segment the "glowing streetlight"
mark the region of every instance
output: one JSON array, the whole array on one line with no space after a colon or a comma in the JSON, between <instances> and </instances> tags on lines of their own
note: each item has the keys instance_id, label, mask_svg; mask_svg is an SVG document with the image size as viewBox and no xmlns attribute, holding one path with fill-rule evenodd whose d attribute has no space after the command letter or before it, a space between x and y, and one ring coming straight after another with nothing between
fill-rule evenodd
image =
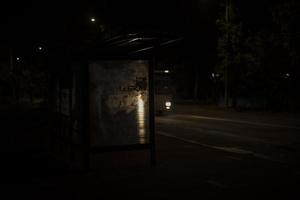
<instances>
[{"instance_id":1,"label":"glowing streetlight","mask_svg":"<svg viewBox=\"0 0 300 200\"><path fill-rule=\"evenodd\" d=\"M42 51L43 49L40 45L38 48L39 51Z\"/></svg>"},{"instance_id":2,"label":"glowing streetlight","mask_svg":"<svg viewBox=\"0 0 300 200\"><path fill-rule=\"evenodd\" d=\"M164 73L169 73L171 71L168 70L164 70Z\"/></svg>"},{"instance_id":3,"label":"glowing streetlight","mask_svg":"<svg viewBox=\"0 0 300 200\"><path fill-rule=\"evenodd\" d=\"M95 22L97 20L95 18L91 18L90 20L91 22Z\"/></svg>"},{"instance_id":4,"label":"glowing streetlight","mask_svg":"<svg viewBox=\"0 0 300 200\"><path fill-rule=\"evenodd\" d=\"M20 61L20 57L16 57L16 60L19 61Z\"/></svg>"}]
</instances>

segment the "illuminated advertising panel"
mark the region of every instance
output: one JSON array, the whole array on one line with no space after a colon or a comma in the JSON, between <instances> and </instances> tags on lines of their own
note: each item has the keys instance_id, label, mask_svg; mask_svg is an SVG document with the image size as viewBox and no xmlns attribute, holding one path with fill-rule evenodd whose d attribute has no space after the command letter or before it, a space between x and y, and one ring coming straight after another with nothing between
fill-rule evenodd
<instances>
[{"instance_id":1,"label":"illuminated advertising panel","mask_svg":"<svg viewBox=\"0 0 300 200\"><path fill-rule=\"evenodd\" d=\"M97 146L127 145L132 144L145 144L149 143L149 88L148 71L149 65L148 61L140 60L118 60L108 61L89 62L89 76L90 104L90 115L91 145Z\"/></svg>"}]
</instances>

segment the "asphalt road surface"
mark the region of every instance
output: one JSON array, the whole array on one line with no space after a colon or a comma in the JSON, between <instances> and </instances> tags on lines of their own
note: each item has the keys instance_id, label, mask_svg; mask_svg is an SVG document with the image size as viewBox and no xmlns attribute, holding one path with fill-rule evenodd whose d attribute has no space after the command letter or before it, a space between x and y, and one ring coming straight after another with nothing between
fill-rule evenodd
<instances>
[{"instance_id":1,"label":"asphalt road surface","mask_svg":"<svg viewBox=\"0 0 300 200\"><path fill-rule=\"evenodd\" d=\"M281 118L274 120L264 116L264 120L257 117L248 118L235 116L234 118L221 116L208 116L184 114L171 114L166 116L156 117L156 133L158 134L204 147L217 150L231 153L236 156L245 155L269 161L297 165L300 157L300 124L294 123L282 123Z\"/></svg>"},{"instance_id":2,"label":"asphalt road surface","mask_svg":"<svg viewBox=\"0 0 300 200\"><path fill-rule=\"evenodd\" d=\"M238 194L244 198L255 199L263 196L269 199L275 197L279 197L287 199L299 198L300 162L300 124L297 117L288 117L281 114L262 114L250 112L237 113L237 112L197 110L191 107L192 111L182 112L175 112L164 116L156 117L156 132L158 136L180 141L182 146L177 148L184 148L186 159L194 159L192 166L198 166L197 162L203 162L193 173L193 168L185 170L194 174L198 171L201 171L203 177L207 176L206 183L216 188L220 188L224 191L228 192L227 196L233 196Z\"/></svg>"}]
</instances>

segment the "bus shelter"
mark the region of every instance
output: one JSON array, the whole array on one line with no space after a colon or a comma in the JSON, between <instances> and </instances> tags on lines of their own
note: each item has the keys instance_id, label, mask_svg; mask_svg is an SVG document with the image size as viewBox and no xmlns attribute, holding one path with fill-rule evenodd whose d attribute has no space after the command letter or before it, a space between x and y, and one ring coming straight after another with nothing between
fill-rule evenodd
<instances>
[{"instance_id":1,"label":"bus shelter","mask_svg":"<svg viewBox=\"0 0 300 200\"><path fill-rule=\"evenodd\" d=\"M151 164L155 164L155 139L153 74L157 49L177 41L178 38L165 37L136 33L134 34L120 35L105 41L99 45L80 50L56 59L57 63L56 70L53 77L53 124L54 129L51 135L51 152L71 165L89 167L91 156L98 153L128 150L149 150L150 154L149 159Z\"/></svg>"}]
</instances>

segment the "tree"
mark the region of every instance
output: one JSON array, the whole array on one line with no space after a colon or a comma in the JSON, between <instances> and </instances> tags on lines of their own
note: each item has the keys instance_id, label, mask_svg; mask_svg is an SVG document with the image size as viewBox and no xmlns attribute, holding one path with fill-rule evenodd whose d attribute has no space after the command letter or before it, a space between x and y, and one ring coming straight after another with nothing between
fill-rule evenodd
<instances>
[{"instance_id":1,"label":"tree","mask_svg":"<svg viewBox=\"0 0 300 200\"><path fill-rule=\"evenodd\" d=\"M233 106L235 106L236 94L236 88L234 87L236 80L237 75L236 74L241 61L241 50L242 28L242 24L238 17L238 13L237 9L231 1L227 0L226 3L221 6L225 12L221 12L221 17L217 20L217 24L220 32L220 36L218 42L217 51L218 49L218 55L220 62L216 69L217 73L221 75L221 79L224 85L224 101L226 107L229 103L228 100L230 96L233 97Z\"/></svg>"},{"instance_id":2,"label":"tree","mask_svg":"<svg viewBox=\"0 0 300 200\"><path fill-rule=\"evenodd\" d=\"M300 107L299 105L300 95L297 91L296 85L299 85L300 73L299 65L300 63L299 55L300 53L300 29L299 25L300 21L300 5L299 1L293 0L287 0L289 1L281 2L276 4L272 8L272 15L274 23L276 24L279 30L276 33L276 39L275 41L279 47L281 47L282 51L286 56L282 67L286 74L290 75L285 78L289 81L285 81L285 89L284 87L285 94L290 99L287 101L294 105L289 109L295 109ZM289 91L289 93L286 92Z\"/></svg>"}]
</instances>

